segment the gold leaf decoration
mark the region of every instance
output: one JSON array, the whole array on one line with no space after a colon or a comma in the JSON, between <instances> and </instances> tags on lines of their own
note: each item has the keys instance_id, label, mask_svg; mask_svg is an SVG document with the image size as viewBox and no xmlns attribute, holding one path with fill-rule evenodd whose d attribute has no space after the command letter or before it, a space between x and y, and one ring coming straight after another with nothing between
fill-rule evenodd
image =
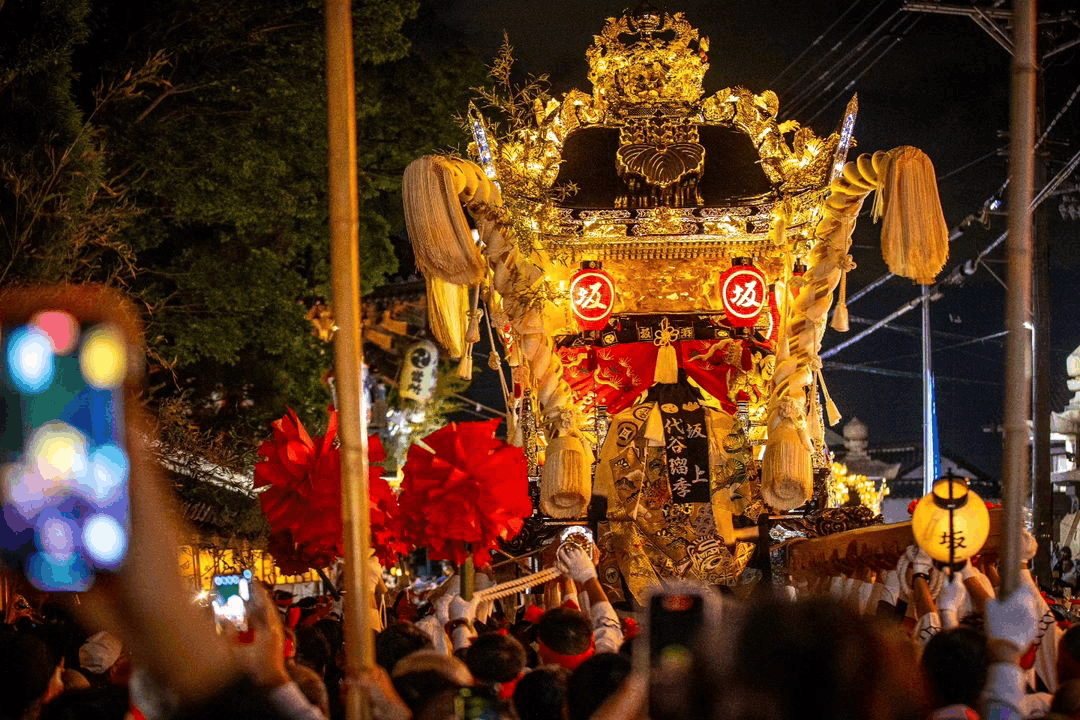
<instances>
[{"instance_id":1,"label":"gold leaf decoration","mask_svg":"<svg viewBox=\"0 0 1080 720\"><path fill-rule=\"evenodd\" d=\"M621 146L617 152L616 158L619 165L620 174L633 174L644 178L647 183L666 189L688 175L701 172L703 166L705 151L703 146L697 143L674 143L669 145L631 144Z\"/></svg>"}]
</instances>

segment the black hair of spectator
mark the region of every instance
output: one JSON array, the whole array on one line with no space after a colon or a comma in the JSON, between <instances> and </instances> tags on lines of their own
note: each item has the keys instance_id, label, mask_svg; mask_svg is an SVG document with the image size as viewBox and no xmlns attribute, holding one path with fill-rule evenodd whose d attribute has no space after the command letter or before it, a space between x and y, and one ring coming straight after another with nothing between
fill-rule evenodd
<instances>
[{"instance_id":1,"label":"black hair of spectator","mask_svg":"<svg viewBox=\"0 0 1080 720\"><path fill-rule=\"evenodd\" d=\"M426 704L432 699L446 692L455 692L462 687L445 674L434 670L425 670L402 674L392 679L393 684L396 691L415 716L420 714Z\"/></svg>"},{"instance_id":2,"label":"black hair of spectator","mask_svg":"<svg viewBox=\"0 0 1080 720\"><path fill-rule=\"evenodd\" d=\"M62 658L53 652L43 640L29 633L7 631L0 635L0 712L2 720L18 720L38 700L44 696L49 688L50 682Z\"/></svg>"},{"instance_id":3,"label":"black hair of spectator","mask_svg":"<svg viewBox=\"0 0 1080 720\"><path fill-rule=\"evenodd\" d=\"M1059 641L1059 651L1067 652L1070 657L1076 662L1080 662L1080 623L1067 629Z\"/></svg>"},{"instance_id":4,"label":"black hair of spectator","mask_svg":"<svg viewBox=\"0 0 1080 720\"><path fill-rule=\"evenodd\" d=\"M509 682L518 677L525 668L526 660L526 653L520 642L510 636L499 633L486 633L476 637L466 651L465 662L473 676L478 682L488 684Z\"/></svg>"},{"instance_id":5,"label":"black hair of spectator","mask_svg":"<svg viewBox=\"0 0 1080 720\"><path fill-rule=\"evenodd\" d=\"M321 676L325 676L328 667L333 660L330 645L319 629L314 627L298 627L295 631L295 638L296 662L302 664L315 671Z\"/></svg>"},{"instance_id":6,"label":"black hair of spectator","mask_svg":"<svg viewBox=\"0 0 1080 720\"><path fill-rule=\"evenodd\" d=\"M1050 708L1050 713L1065 717L1074 717L1080 714L1080 680L1070 680L1059 686L1053 696Z\"/></svg>"},{"instance_id":7,"label":"black hair of spectator","mask_svg":"<svg viewBox=\"0 0 1080 720\"><path fill-rule=\"evenodd\" d=\"M957 627L937 634L928 641L923 651L921 661L936 708L959 703L974 708L978 707L980 694L986 682L989 665L985 635L971 627Z\"/></svg>"},{"instance_id":8,"label":"black hair of spectator","mask_svg":"<svg viewBox=\"0 0 1080 720\"><path fill-rule=\"evenodd\" d=\"M924 687L911 643L896 627L853 612L849 608L826 598L794 602L763 601L746 608L733 643L721 642L724 629L714 627L715 638L692 658L695 665L707 669L689 687L701 697L689 698L690 716L708 716L722 720L733 718L769 718L773 720L920 720L930 713Z\"/></svg>"},{"instance_id":9,"label":"black hair of spectator","mask_svg":"<svg viewBox=\"0 0 1080 720\"><path fill-rule=\"evenodd\" d=\"M323 636L329 645L332 657L336 654L343 644L344 640L343 629L340 622L331 618L323 618L315 623L313 627L317 629Z\"/></svg>"},{"instance_id":10,"label":"black hair of spectator","mask_svg":"<svg viewBox=\"0 0 1080 720\"><path fill-rule=\"evenodd\" d=\"M78 668L79 662L78 650L88 638L88 634L83 630L69 610L58 603L47 599L42 605L41 612L44 622L42 629L46 634L45 640L56 650L62 652L67 668Z\"/></svg>"},{"instance_id":11,"label":"black hair of spectator","mask_svg":"<svg viewBox=\"0 0 1080 720\"><path fill-rule=\"evenodd\" d=\"M617 691L631 671L631 660L624 655L613 653L600 653L586 660L573 671L567 683L566 696L569 720L588 720L607 699Z\"/></svg>"},{"instance_id":12,"label":"black hair of spectator","mask_svg":"<svg viewBox=\"0 0 1080 720\"><path fill-rule=\"evenodd\" d=\"M129 697L127 688L123 686L111 685L64 692L44 706L39 720L123 720L129 708Z\"/></svg>"},{"instance_id":13,"label":"black hair of spectator","mask_svg":"<svg viewBox=\"0 0 1080 720\"><path fill-rule=\"evenodd\" d=\"M434 648L430 638L418 627L413 623L406 621L396 621L391 623L377 635L375 645L376 663L392 674L394 667L400 659L418 650Z\"/></svg>"},{"instance_id":14,"label":"black hair of spectator","mask_svg":"<svg viewBox=\"0 0 1080 720\"><path fill-rule=\"evenodd\" d=\"M563 720L566 706L567 686L571 671L563 667L555 665L548 665L537 668L523 676L516 685L513 695L513 704L520 720Z\"/></svg>"},{"instance_id":15,"label":"black hair of spectator","mask_svg":"<svg viewBox=\"0 0 1080 720\"><path fill-rule=\"evenodd\" d=\"M544 613L537 624L537 639L553 651L565 655L578 655L588 650L592 639L592 625L588 618L580 611L567 608L553 608Z\"/></svg>"}]
</instances>

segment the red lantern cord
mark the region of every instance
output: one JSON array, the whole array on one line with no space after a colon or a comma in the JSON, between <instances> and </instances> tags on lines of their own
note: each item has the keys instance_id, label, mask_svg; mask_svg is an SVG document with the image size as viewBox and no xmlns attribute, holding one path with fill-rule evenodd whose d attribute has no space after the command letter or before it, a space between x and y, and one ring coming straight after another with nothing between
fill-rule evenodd
<instances>
[{"instance_id":1,"label":"red lantern cord","mask_svg":"<svg viewBox=\"0 0 1080 720\"><path fill-rule=\"evenodd\" d=\"M479 422L451 423L410 448L405 466L400 499L405 538L418 546L427 546L431 558L464 562L470 545L477 568L487 565L499 539L510 539L520 531L524 519L532 514L532 504L528 494L527 466L522 450L495 438L495 430L501 420Z\"/></svg>"},{"instance_id":2,"label":"red lantern cord","mask_svg":"<svg viewBox=\"0 0 1080 720\"><path fill-rule=\"evenodd\" d=\"M258 498L271 529L268 549L283 572L297 574L328 566L342 555L340 452L334 445L337 428L337 413L331 410L326 434L313 440L293 411L288 409L287 414L272 424L273 437L262 444L257 452L264 459L255 465L254 487L265 488ZM400 516L396 500L377 463L386 457L377 435L369 438L369 494L371 501L371 524L372 546L383 565L396 564L398 553L407 552L409 546L401 540Z\"/></svg>"}]
</instances>

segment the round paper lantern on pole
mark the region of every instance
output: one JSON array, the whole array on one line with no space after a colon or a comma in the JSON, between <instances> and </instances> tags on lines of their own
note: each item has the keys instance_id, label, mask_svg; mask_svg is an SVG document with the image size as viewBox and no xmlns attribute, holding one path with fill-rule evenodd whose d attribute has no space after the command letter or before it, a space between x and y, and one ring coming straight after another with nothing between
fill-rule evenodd
<instances>
[{"instance_id":1,"label":"round paper lantern on pole","mask_svg":"<svg viewBox=\"0 0 1080 720\"><path fill-rule=\"evenodd\" d=\"M580 269L572 278L569 289L573 313L580 326L586 330L595 330L604 328L613 310L615 301L615 288L613 280L609 274L602 269L600 261L583 261Z\"/></svg>"},{"instance_id":2,"label":"round paper lantern on pole","mask_svg":"<svg viewBox=\"0 0 1080 720\"><path fill-rule=\"evenodd\" d=\"M719 285L722 304L728 321L733 327L750 327L754 326L767 300L767 282L763 273L752 265L750 258L733 258L732 267L719 277Z\"/></svg>"},{"instance_id":3,"label":"round paper lantern on pole","mask_svg":"<svg viewBox=\"0 0 1080 720\"><path fill-rule=\"evenodd\" d=\"M967 479L950 472L936 480L930 493L923 497L916 506L912 518L912 530L916 543L935 560L952 565L974 556L980 551L989 534L989 513L983 500L974 492L969 489Z\"/></svg>"}]
</instances>

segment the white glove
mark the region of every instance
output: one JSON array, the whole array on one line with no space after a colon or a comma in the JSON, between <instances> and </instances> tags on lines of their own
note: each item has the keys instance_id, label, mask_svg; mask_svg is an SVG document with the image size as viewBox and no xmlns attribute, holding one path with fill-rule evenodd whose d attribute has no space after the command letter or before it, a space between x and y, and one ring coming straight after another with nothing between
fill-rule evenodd
<instances>
[{"instance_id":1,"label":"white glove","mask_svg":"<svg viewBox=\"0 0 1080 720\"><path fill-rule=\"evenodd\" d=\"M937 598L937 604L943 628L947 629L954 627L958 624L958 613L966 593L965 587L960 579L954 575L947 578Z\"/></svg>"},{"instance_id":2,"label":"white glove","mask_svg":"<svg viewBox=\"0 0 1080 720\"><path fill-rule=\"evenodd\" d=\"M477 603L475 599L470 601L465 601L458 595L453 595L449 604L448 613L450 621L459 620L465 620L471 623L475 618Z\"/></svg>"},{"instance_id":3,"label":"white glove","mask_svg":"<svg viewBox=\"0 0 1080 720\"><path fill-rule=\"evenodd\" d=\"M931 557L920 547L911 565L913 574L924 574L929 575L933 567L933 562Z\"/></svg>"},{"instance_id":4,"label":"white glove","mask_svg":"<svg viewBox=\"0 0 1080 720\"><path fill-rule=\"evenodd\" d=\"M960 579L963 582L975 577L980 573L968 559L963 565L959 571L956 571L954 575Z\"/></svg>"},{"instance_id":5,"label":"white glove","mask_svg":"<svg viewBox=\"0 0 1080 720\"><path fill-rule=\"evenodd\" d=\"M858 612L861 614L866 614L869 612L876 611L876 606L870 609L870 601L874 593L875 584L863 581L859 581L859 585L857 593L857 600Z\"/></svg>"},{"instance_id":6,"label":"white glove","mask_svg":"<svg viewBox=\"0 0 1080 720\"><path fill-rule=\"evenodd\" d=\"M444 593L435 600L434 605L434 615L441 625L445 625L450 620L449 611L451 602L454 596L449 593Z\"/></svg>"},{"instance_id":7,"label":"white glove","mask_svg":"<svg viewBox=\"0 0 1080 720\"><path fill-rule=\"evenodd\" d=\"M1029 532L1025 530L1022 534L1021 553L1022 560L1029 561L1033 559L1037 553L1038 548L1038 544L1034 536Z\"/></svg>"},{"instance_id":8,"label":"white glove","mask_svg":"<svg viewBox=\"0 0 1080 720\"><path fill-rule=\"evenodd\" d=\"M579 545L565 544L557 550L556 556L555 567L559 572L573 580L579 585L583 585L590 580L594 580L598 578L596 569L592 562L591 558Z\"/></svg>"},{"instance_id":9,"label":"white glove","mask_svg":"<svg viewBox=\"0 0 1080 720\"><path fill-rule=\"evenodd\" d=\"M900 596L900 590L899 575L895 569L890 569L885 574L881 584L882 590L880 600L885 602L890 605L894 606L899 602Z\"/></svg>"},{"instance_id":10,"label":"white glove","mask_svg":"<svg viewBox=\"0 0 1080 720\"><path fill-rule=\"evenodd\" d=\"M477 604L474 619L482 623L486 623L490 617L493 611L493 601L489 600Z\"/></svg>"},{"instance_id":11,"label":"white glove","mask_svg":"<svg viewBox=\"0 0 1080 720\"><path fill-rule=\"evenodd\" d=\"M958 577L953 576L946 579L938 596L937 601L937 605L940 611L949 611L956 612L960 607L966 592L962 582Z\"/></svg>"},{"instance_id":12,"label":"white glove","mask_svg":"<svg viewBox=\"0 0 1080 720\"><path fill-rule=\"evenodd\" d=\"M992 639L1000 639L1009 642L1020 652L1026 651L1038 634L1039 624L1042 614L1040 606L1041 597L1029 584L1023 583L1008 597L1002 600L990 599L986 605L986 627L988 636Z\"/></svg>"}]
</instances>

